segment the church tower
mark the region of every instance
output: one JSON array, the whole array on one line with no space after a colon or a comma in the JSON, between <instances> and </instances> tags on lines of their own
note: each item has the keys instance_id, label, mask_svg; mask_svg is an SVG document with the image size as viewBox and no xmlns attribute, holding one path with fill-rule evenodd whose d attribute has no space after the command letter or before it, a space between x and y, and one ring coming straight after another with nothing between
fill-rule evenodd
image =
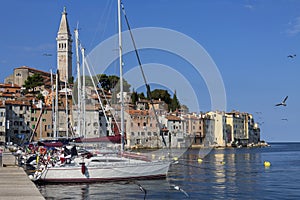
<instances>
[{"instance_id":1,"label":"church tower","mask_svg":"<svg viewBox=\"0 0 300 200\"><path fill-rule=\"evenodd\" d=\"M59 73L60 82L61 81L65 82L69 80L72 76L72 42L71 35L68 23L67 16L66 8L64 6L64 10L63 10L59 28L56 39L57 41L57 69Z\"/></svg>"}]
</instances>

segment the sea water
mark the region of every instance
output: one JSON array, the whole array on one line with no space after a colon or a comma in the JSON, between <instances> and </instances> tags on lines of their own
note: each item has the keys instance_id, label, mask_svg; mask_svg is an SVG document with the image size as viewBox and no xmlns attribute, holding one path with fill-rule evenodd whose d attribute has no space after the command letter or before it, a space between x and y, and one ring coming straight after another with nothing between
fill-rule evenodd
<instances>
[{"instance_id":1,"label":"sea water","mask_svg":"<svg viewBox=\"0 0 300 200\"><path fill-rule=\"evenodd\" d=\"M257 148L236 148L214 149L202 159L202 162L198 162L200 149L190 149L180 158L178 164L171 164L167 178L162 180L155 180L131 181L85 184L60 184L38 185L39 190L46 199L127 199L215 199L300 199L300 143L271 143L271 147ZM264 167L264 161L270 161L271 167ZM146 190L144 191L138 187L138 183Z\"/></svg>"}]
</instances>

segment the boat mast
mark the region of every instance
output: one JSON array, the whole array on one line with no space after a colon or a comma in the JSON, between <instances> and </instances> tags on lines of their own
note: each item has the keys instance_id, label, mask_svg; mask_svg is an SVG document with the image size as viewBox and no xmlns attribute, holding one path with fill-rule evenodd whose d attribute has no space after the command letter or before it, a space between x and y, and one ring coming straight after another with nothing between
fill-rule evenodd
<instances>
[{"instance_id":1,"label":"boat mast","mask_svg":"<svg viewBox=\"0 0 300 200\"><path fill-rule=\"evenodd\" d=\"M53 78L53 74L52 69L50 69L51 77L51 92L52 96L51 94L52 108L52 125L54 121L55 123L54 104L54 91ZM55 134L54 130L52 130L52 134L53 134L52 136L56 135Z\"/></svg>"},{"instance_id":2,"label":"boat mast","mask_svg":"<svg viewBox=\"0 0 300 200\"><path fill-rule=\"evenodd\" d=\"M125 151L124 150L124 105L123 88L123 69L122 52L122 41L121 28L122 30L121 21L121 0L118 0L118 27L119 45L119 58L120 76L120 92L121 110L121 152Z\"/></svg>"},{"instance_id":3,"label":"boat mast","mask_svg":"<svg viewBox=\"0 0 300 200\"><path fill-rule=\"evenodd\" d=\"M66 113L66 137L69 138L68 127L68 101L67 86L67 80L65 80L65 96L66 100L65 105L66 103L66 111L65 109Z\"/></svg>"},{"instance_id":4,"label":"boat mast","mask_svg":"<svg viewBox=\"0 0 300 200\"><path fill-rule=\"evenodd\" d=\"M55 106L55 120L54 127L55 139L59 138L58 137L58 119L59 121L58 116L58 97L59 99L58 94L58 87L59 75L59 71L57 71L56 78L56 91Z\"/></svg>"},{"instance_id":5,"label":"boat mast","mask_svg":"<svg viewBox=\"0 0 300 200\"><path fill-rule=\"evenodd\" d=\"M83 118L83 134L86 139L86 114L85 97L85 50L82 46L81 48L82 58L82 74L83 78L82 89L83 87L82 94L82 106L81 110L84 112L82 112Z\"/></svg>"},{"instance_id":6,"label":"boat mast","mask_svg":"<svg viewBox=\"0 0 300 200\"><path fill-rule=\"evenodd\" d=\"M75 37L76 52L76 56L77 72L78 82L77 87L78 95L77 102L78 100L77 104L78 118L78 124L77 122L78 130L77 128L79 136L82 136L81 129L81 85L80 68L79 51L78 31L78 29L75 29L74 33Z\"/></svg>"}]
</instances>

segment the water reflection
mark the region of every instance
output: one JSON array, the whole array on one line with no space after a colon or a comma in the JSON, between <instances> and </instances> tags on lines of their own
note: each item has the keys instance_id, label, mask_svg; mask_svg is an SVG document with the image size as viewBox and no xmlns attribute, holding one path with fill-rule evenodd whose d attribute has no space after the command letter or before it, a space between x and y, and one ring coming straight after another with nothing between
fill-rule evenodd
<instances>
[{"instance_id":1,"label":"water reflection","mask_svg":"<svg viewBox=\"0 0 300 200\"><path fill-rule=\"evenodd\" d=\"M167 179L159 180L146 180L138 182L147 190L146 199L187 199L188 197L183 193L173 187L178 186L188 193L189 199L282 199L287 198L286 194L295 199L299 199L299 195L296 191L300 191L300 186L296 183L300 182L300 172L299 168L300 160L300 144L298 147L299 151L288 152L288 148L285 145L282 152L276 145L273 152L271 148L243 149L218 149L212 150L207 156L199 155L199 149L190 149L179 159L179 163L175 165L171 165ZM116 182L112 183L53 185L40 186L40 191L46 199L144 199L144 194L134 182ZM263 163L264 160L270 160L272 164L270 168L264 168ZM203 160L201 163L197 161L200 156Z\"/></svg>"}]
</instances>

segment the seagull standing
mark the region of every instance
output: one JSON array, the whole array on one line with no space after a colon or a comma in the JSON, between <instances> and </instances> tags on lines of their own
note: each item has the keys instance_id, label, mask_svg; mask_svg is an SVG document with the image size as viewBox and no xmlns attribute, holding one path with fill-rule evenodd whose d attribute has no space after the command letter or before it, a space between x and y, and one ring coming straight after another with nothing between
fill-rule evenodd
<instances>
[{"instance_id":1,"label":"seagull standing","mask_svg":"<svg viewBox=\"0 0 300 200\"><path fill-rule=\"evenodd\" d=\"M286 102L287 98L288 100L288 96L286 96L282 102L275 105L276 106L286 106L287 105Z\"/></svg>"}]
</instances>

